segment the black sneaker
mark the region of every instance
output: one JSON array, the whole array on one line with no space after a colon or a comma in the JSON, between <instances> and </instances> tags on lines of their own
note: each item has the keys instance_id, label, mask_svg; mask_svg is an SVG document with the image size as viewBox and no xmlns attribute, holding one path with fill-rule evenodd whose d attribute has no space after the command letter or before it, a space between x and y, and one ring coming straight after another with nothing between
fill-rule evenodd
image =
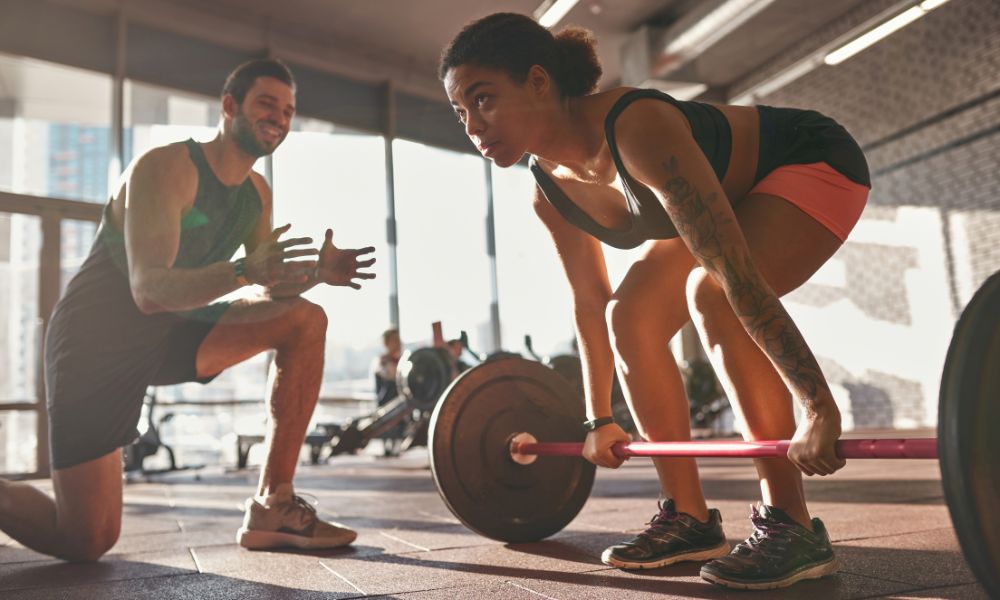
<instances>
[{"instance_id":1,"label":"black sneaker","mask_svg":"<svg viewBox=\"0 0 1000 600\"><path fill-rule=\"evenodd\" d=\"M608 548L602 554L601 561L608 565L624 569L652 569L683 561L705 560L727 555L731 547L724 534L721 525L721 515L717 509L709 510L709 519L704 523L685 513L677 513L672 498L659 505L660 510L648 524L648 528L633 539Z\"/></svg>"},{"instance_id":2,"label":"black sneaker","mask_svg":"<svg viewBox=\"0 0 1000 600\"><path fill-rule=\"evenodd\" d=\"M728 587L743 589L771 589L789 586L801 580L821 577L836 572L839 566L823 522L816 518L812 518L813 532L807 530L792 519L782 510L766 505L752 507L751 515L754 531L747 540L736 546L729 555L710 562L701 568L701 577L713 583Z\"/></svg>"}]
</instances>

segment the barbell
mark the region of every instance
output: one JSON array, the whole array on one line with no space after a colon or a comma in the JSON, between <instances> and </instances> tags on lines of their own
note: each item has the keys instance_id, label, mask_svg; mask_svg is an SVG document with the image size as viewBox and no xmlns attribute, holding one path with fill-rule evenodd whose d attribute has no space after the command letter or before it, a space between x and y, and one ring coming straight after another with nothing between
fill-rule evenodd
<instances>
[{"instance_id":1,"label":"barbell","mask_svg":"<svg viewBox=\"0 0 1000 600\"><path fill-rule=\"evenodd\" d=\"M435 483L447 507L465 526L487 537L507 542L537 541L561 531L578 514L590 494L596 467L582 458L584 407L577 392L554 370L534 361L512 357L476 365L451 382L435 406L430 425L430 462ZM1000 434L993 432L1000 423L1000 272L981 286L958 320L946 359L940 392L938 438L899 440L839 440L836 451L844 458L940 458L942 483L951 518L967 562L990 595L1000 597ZM620 456L706 456L783 457L789 441L767 442L635 442L619 444L613 450Z\"/></svg>"}]
</instances>

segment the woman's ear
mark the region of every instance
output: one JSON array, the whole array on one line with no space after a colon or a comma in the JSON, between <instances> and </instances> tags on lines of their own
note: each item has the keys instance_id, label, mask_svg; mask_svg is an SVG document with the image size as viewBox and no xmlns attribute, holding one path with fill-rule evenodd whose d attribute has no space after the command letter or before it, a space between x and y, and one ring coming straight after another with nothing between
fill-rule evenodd
<instances>
[{"instance_id":1,"label":"woman's ear","mask_svg":"<svg viewBox=\"0 0 1000 600\"><path fill-rule=\"evenodd\" d=\"M526 83L536 96L543 96L547 94L552 87L552 81L548 72L542 67L536 64L529 68L526 79Z\"/></svg>"}]
</instances>

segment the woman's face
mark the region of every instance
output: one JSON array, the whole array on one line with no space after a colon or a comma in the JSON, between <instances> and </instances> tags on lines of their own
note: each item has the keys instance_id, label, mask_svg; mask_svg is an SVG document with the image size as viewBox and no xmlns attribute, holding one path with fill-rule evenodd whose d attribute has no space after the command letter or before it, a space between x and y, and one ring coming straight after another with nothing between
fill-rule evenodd
<instances>
[{"instance_id":1,"label":"woman's face","mask_svg":"<svg viewBox=\"0 0 1000 600\"><path fill-rule=\"evenodd\" d=\"M451 69L447 72L444 83L449 99L458 118L465 128L466 133L482 154L500 167L507 167L517 163L531 145L537 132L536 122L538 118L541 98L537 77L533 78L535 66L524 84L517 84L505 71L474 65L462 65Z\"/></svg>"}]
</instances>

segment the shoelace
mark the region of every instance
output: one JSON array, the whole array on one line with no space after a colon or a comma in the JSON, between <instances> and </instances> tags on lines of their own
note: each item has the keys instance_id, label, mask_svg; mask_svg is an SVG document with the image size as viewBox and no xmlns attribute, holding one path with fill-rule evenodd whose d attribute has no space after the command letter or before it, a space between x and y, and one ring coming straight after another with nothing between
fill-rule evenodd
<instances>
[{"instance_id":1,"label":"shoelace","mask_svg":"<svg viewBox=\"0 0 1000 600\"><path fill-rule=\"evenodd\" d=\"M671 526L680 519L680 514L674 510L669 510L665 508L661 508L661 510L652 517L651 521L647 522L648 528L638 535L643 536L650 536L658 532Z\"/></svg>"},{"instance_id":2,"label":"shoelace","mask_svg":"<svg viewBox=\"0 0 1000 600\"><path fill-rule=\"evenodd\" d=\"M754 529L750 537L739 545L754 553L770 558L777 558L784 555L784 551L790 541L788 531L792 529L793 525L767 519L759 514L755 507L751 514L751 519Z\"/></svg>"},{"instance_id":3,"label":"shoelace","mask_svg":"<svg viewBox=\"0 0 1000 600\"><path fill-rule=\"evenodd\" d=\"M312 520L316 518L317 513L318 499L314 496L307 494L312 500L312 502L309 501L301 495L295 494L286 508L284 512L287 513L293 510L298 510L305 511L307 519Z\"/></svg>"}]
</instances>

